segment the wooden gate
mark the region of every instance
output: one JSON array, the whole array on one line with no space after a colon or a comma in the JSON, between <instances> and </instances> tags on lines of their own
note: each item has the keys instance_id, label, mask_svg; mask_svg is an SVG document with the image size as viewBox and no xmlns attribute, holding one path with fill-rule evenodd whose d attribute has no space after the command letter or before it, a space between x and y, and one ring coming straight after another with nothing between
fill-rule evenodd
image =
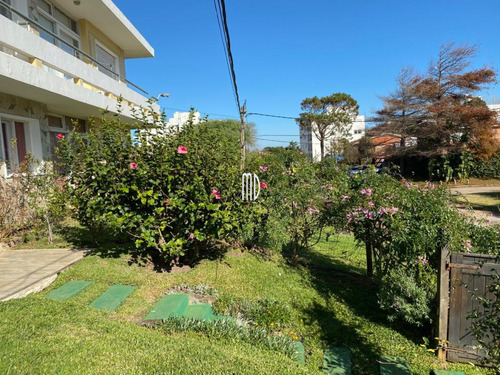
<instances>
[{"instance_id":1,"label":"wooden gate","mask_svg":"<svg viewBox=\"0 0 500 375\"><path fill-rule=\"evenodd\" d=\"M469 362L478 363L480 359L485 357L485 351L473 348L478 344L471 331L471 320L466 317L474 310L482 311L482 306L477 297L492 298L487 291L493 273L500 273L499 259L492 255L465 253L454 253L450 255L447 248L442 253L440 272L440 290L438 335L441 339L445 338L448 342L439 354L440 358L453 362Z\"/></svg>"}]
</instances>

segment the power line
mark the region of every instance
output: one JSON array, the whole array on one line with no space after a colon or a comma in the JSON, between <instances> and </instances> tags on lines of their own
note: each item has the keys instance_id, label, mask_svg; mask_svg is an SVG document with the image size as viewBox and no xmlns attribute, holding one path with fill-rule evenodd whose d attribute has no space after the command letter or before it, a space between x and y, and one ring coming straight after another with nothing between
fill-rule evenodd
<instances>
[{"instance_id":1,"label":"power line","mask_svg":"<svg viewBox=\"0 0 500 375\"><path fill-rule=\"evenodd\" d=\"M268 139L257 137L254 139L265 141L280 143L284 143L288 144L292 142L288 141L284 141Z\"/></svg>"},{"instance_id":2,"label":"power line","mask_svg":"<svg viewBox=\"0 0 500 375\"><path fill-rule=\"evenodd\" d=\"M269 117L278 118L291 119L295 120L298 118L294 117L286 116L277 115L267 114L251 112L246 114L248 115L247 116L253 115Z\"/></svg>"},{"instance_id":3,"label":"power line","mask_svg":"<svg viewBox=\"0 0 500 375\"><path fill-rule=\"evenodd\" d=\"M229 67L230 78L232 82L233 90L235 97L239 115L241 115L242 111L241 107L236 79L236 75L234 67L234 63L231 49L231 45L229 32L227 23L227 19L225 5L225 0L214 0L214 5L216 13L223 44L225 50L226 58L226 62L228 63Z\"/></svg>"}]
</instances>

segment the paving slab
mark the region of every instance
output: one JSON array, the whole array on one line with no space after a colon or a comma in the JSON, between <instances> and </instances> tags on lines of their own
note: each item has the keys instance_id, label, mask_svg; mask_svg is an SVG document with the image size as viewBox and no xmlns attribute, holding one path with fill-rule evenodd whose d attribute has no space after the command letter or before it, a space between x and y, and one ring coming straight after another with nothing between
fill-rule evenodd
<instances>
[{"instance_id":1,"label":"paving slab","mask_svg":"<svg viewBox=\"0 0 500 375\"><path fill-rule=\"evenodd\" d=\"M92 281L73 280L66 283L60 287L52 291L45 296L46 298L59 301L63 301L74 296L79 293L88 286L92 284Z\"/></svg>"},{"instance_id":2,"label":"paving slab","mask_svg":"<svg viewBox=\"0 0 500 375\"><path fill-rule=\"evenodd\" d=\"M409 367L404 358L398 357L384 356L380 356L379 362L380 364L380 375L411 375L411 371L410 371Z\"/></svg>"},{"instance_id":3,"label":"paving slab","mask_svg":"<svg viewBox=\"0 0 500 375\"><path fill-rule=\"evenodd\" d=\"M120 306L123 302L136 288L135 286L115 284L109 287L106 291L90 304L91 307L101 310L114 311Z\"/></svg>"},{"instance_id":4,"label":"paving slab","mask_svg":"<svg viewBox=\"0 0 500 375\"><path fill-rule=\"evenodd\" d=\"M24 297L29 294L42 290L52 283L60 272L83 258L90 251L87 249L80 250L70 249L32 249L28 250L12 250L0 251L0 301Z\"/></svg>"},{"instance_id":5,"label":"paving slab","mask_svg":"<svg viewBox=\"0 0 500 375\"><path fill-rule=\"evenodd\" d=\"M351 354L348 348L335 347L337 348L329 348L324 350L323 372L330 375L351 375Z\"/></svg>"},{"instance_id":6,"label":"paving slab","mask_svg":"<svg viewBox=\"0 0 500 375\"><path fill-rule=\"evenodd\" d=\"M170 317L181 317L186 309L189 302L189 298L187 294L181 293L176 294L169 294L165 295L157 302L153 308L149 313L144 320L166 319Z\"/></svg>"}]
</instances>

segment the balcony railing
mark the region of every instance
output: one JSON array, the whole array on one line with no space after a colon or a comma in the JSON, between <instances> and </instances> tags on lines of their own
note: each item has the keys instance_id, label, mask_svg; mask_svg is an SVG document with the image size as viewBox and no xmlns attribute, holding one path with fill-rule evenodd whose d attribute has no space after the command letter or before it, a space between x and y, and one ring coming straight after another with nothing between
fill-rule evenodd
<instances>
[{"instance_id":1,"label":"balcony railing","mask_svg":"<svg viewBox=\"0 0 500 375\"><path fill-rule=\"evenodd\" d=\"M14 14L23 20L16 23L29 29L42 30L59 42L69 47L75 54L69 54L83 61L86 59L90 62L92 66L97 67L106 71L113 77L118 77L117 73L107 67L96 60L95 58L79 49L50 30L41 25L37 22L27 17L2 0L0 0L0 17L7 16L10 20ZM149 97L149 93L126 79L115 79L119 80L136 91L148 97ZM68 52L66 49L61 48L61 50Z\"/></svg>"}]
</instances>

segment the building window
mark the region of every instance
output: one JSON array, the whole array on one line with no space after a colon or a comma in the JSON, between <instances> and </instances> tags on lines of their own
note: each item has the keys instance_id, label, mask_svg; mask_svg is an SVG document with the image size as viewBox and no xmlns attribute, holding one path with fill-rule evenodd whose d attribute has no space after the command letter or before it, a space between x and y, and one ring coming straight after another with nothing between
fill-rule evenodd
<instances>
[{"instance_id":1,"label":"building window","mask_svg":"<svg viewBox=\"0 0 500 375\"><path fill-rule=\"evenodd\" d=\"M96 59L99 64L98 66L98 70L112 78L116 80L118 79L118 57L100 43L96 42L95 48L96 54Z\"/></svg>"},{"instance_id":2,"label":"building window","mask_svg":"<svg viewBox=\"0 0 500 375\"><path fill-rule=\"evenodd\" d=\"M8 18L8 19L12 20L12 14L10 10L0 2L0 15ZM3 0L3 2L10 6L11 4L11 0Z\"/></svg>"},{"instance_id":3,"label":"building window","mask_svg":"<svg viewBox=\"0 0 500 375\"><path fill-rule=\"evenodd\" d=\"M44 0L36 0L37 19L38 23L45 29L40 28L39 33L42 38L53 44L54 44L63 50L76 57L79 57L80 38L78 34L78 30L77 23L52 4ZM55 38L52 34L58 35L57 36L64 41Z\"/></svg>"},{"instance_id":4,"label":"building window","mask_svg":"<svg viewBox=\"0 0 500 375\"><path fill-rule=\"evenodd\" d=\"M29 152L26 140L26 126L23 122L7 120L2 118L0 132L0 159L7 162L7 165L10 170L16 170L26 159L27 153Z\"/></svg>"},{"instance_id":5,"label":"building window","mask_svg":"<svg viewBox=\"0 0 500 375\"><path fill-rule=\"evenodd\" d=\"M81 119L75 119L68 116L50 115L47 116L49 128L49 137L51 157L52 160L58 161L57 153L57 149L60 139L59 141L58 135L61 134L66 135L70 131L74 130L80 132L86 132L86 124L85 120Z\"/></svg>"}]
</instances>

